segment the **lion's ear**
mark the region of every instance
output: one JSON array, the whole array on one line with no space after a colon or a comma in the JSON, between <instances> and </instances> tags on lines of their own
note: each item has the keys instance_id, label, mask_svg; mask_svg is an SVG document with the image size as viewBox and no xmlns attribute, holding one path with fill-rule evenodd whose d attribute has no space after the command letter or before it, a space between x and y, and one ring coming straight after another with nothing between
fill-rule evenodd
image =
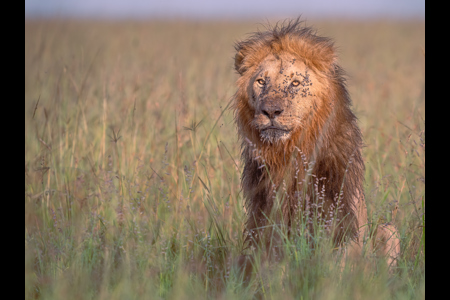
<instances>
[{"instance_id":1,"label":"lion's ear","mask_svg":"<svg viewBox=\"0 0 450 300\"><path fill-rule=\"evenodd\" d=\"M241 75L243 75L247 69L248 68L244 67L243 62L247 51L246 51L244 46L243 43L237 43L235 46L235 48L237 52L235 56L235 70Z\"/></svg>"}]
</instances>

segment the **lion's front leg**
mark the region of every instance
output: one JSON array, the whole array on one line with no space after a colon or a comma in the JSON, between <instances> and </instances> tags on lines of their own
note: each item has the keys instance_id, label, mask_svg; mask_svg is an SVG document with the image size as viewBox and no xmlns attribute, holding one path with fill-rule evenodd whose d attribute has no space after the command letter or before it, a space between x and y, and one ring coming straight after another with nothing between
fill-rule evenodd
<instances>
[{"instance_id":1,"label":"lion's front leg","mask_svg":"<svg viewBox=\"0 0 450 300\"><path fill-rule=\"evenodd\" d=\"M353 200L355 207L355 222L358 229L356 236L351 238L350 242L346 246L345 251L346 257L352 260L357 260L362 258L365 248L365 244L368 239L369 235L368 221L367 214L367 210L364 197L360 192L357 192ZM345 265L345 260L342 264L343 268Z\"/></svg>"},{"instance_id":2,"label":"lion's front leg","mask_svg":"<svg viewBox=\"0 0 450 300\"><path fill-rule=\"evenodd\" d=\"M389 223L385 224L379 224L375 232L373 241L374 249L377 255L385 257L387 260L388 265L391 272L397 265L400 254L400 241L398 232L395 226Z\"/></svg>"},{"instance_id":3,"label":"lion's front leg","mask_svg":"<svg viewBox=\"0 0 450 300\"><path fill-rule=\"evenodd\" d=\"M356 238L347 246L346 253L350 258L354 259L362 256L365 249L372 251L379 257L385 257L391 273L397 265L400 254L400 241L398 232L395 226L389 223L379 224L374 229L372 237L372 242L368 245L366 245L366 241L368 241L370 237L367 215L367 210L363 196L355 199L356 216L359 230Z\"/></svg>"}]
</instances>

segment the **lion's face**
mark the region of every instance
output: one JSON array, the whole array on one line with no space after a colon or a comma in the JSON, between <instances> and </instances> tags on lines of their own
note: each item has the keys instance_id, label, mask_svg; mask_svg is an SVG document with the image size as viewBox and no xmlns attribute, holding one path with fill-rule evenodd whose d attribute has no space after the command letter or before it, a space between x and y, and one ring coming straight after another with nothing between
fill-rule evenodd
<instances>
[{"instance_id":1,"label":"lion's face","mask_svg":"<svg viewBox=\"0 0 450 300\"><path fill-rule=\"evenodd\" d=\"M255 113L251 124L259 133L260 137L263 142L272 143L284 142L290 138L294 132L301 130L310 115L319 103L314 94L314 83L317 83L315 73L308 69L305 64L294 56L288 53L283 53L280 55L269 54L257 67L252 77L248 88L249 98L249 104L253 109Z\"/></svg>"}]
</instances>

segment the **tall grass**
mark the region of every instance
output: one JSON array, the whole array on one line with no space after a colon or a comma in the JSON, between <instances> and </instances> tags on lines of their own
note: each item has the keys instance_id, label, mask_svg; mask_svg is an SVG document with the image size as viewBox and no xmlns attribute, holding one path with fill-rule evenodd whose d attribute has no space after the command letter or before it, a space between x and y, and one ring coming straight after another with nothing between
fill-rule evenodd
<instances>
[{"instance_id":1,"label":"tall grass","mask_svg":"<svg viewBox=\"0 0 450 300\"><path fill-rule=\"evenodd\" d=\"M240 185L241 170L240 151L229 103L234 90L233 43L255 29L254 23L121 22L25 21L25 299L194 299L210 298L233 299L263 298L326 299L424 299L425 279L425 187L424 24L417 22L392 23L386 22L359 23L341 22L314 24L321 34L335 37L340 50L341 64L349 74L349 89L365 140L364 156L366 163L366 200L371 222L392 222L399 228L401 239L401 255L398 266L391 276L381 262L368 253L363 261L375 260L375 264L360 264L343 267L327 239L317 239L313 250L306 236L299 234L281 244L286 254L278 263L268 265L255 252L254 273L250 281L245 283L235 264L242 248L245 213Z\"/></svg>"}]
</instances>

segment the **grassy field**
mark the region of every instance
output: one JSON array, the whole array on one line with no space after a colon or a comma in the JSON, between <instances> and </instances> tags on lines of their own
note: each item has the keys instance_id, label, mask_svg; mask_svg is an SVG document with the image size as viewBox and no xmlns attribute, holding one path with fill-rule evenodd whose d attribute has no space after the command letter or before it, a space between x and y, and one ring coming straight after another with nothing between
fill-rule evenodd
<instances>
[{"instance_id":1,"label":"grassy field","mask_svg":"<svg viewBox=\"0 0 450 300\"><path fill-rule=\"evenodd\" d=\"M338 257L328 244L317 242L315 252L299 237L286 242L287 255L278 264L269 266L256 262L255 273L249 284L244 284L234 264L241 251L245 213L240 185L242 167L232 111L228 108L237 77L233 69L234 43L256 29L258 23L131 22L115 23L83 21L25 21L25 299L249 299L253 297L267 299L425 299L425 24L420 22L307 22L319 30L319 34L333 37L338 45L341 64L349 75L348 85L365 142L364 155L366 166L365 191L370 221L392 221L400 230L402 251L398 266L392 274L369 252L363 260L377 262L341 268Z\"/></svg>"}]
</instances>

